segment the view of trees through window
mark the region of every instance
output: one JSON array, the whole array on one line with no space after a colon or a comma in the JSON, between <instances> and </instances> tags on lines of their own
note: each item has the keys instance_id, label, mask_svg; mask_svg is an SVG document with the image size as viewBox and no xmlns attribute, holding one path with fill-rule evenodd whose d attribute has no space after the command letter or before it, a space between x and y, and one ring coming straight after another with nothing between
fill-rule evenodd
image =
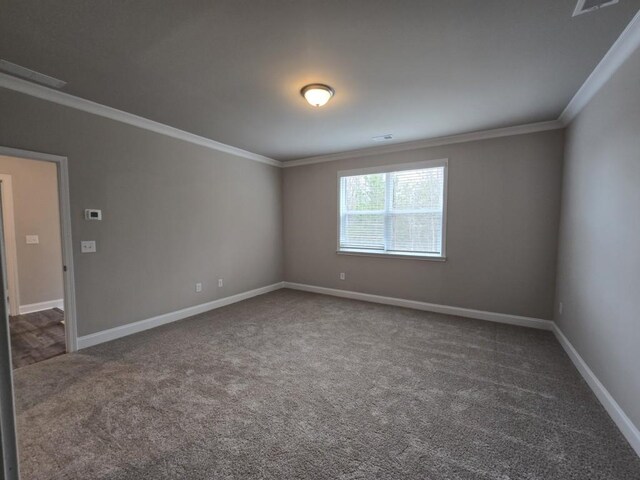
<instances>
[{"instance_id":1,"label":"view of trees through window","mask_svg":"<svg viewBox=\"0 0 640 480\"><path fill-rule=\"evenodd\" d=\"M340 240L340 248L346 250L368 250L386 252L442 255L442 235L444 207L444 165L438 167L341 177Z\"/></svg>"}]
</instances>

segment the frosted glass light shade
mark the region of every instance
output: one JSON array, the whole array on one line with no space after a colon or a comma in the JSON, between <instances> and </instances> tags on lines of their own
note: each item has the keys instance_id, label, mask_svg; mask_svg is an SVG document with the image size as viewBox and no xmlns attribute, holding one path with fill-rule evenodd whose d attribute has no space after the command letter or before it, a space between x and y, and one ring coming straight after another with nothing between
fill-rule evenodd
<instances>
[{"instance_id":1,"label":"frosted glass light shade","mask_svg":"<svg viewBox=\"0 0 640 480\"><path fill-rule=\"evenodd\" d=\"M324 105L331 99L335 92L334 89L326 85L320 84L311 84L302 88L301 93L306 100L311 105L315 107L319 107Z\"/></svg>"}]
</instances>

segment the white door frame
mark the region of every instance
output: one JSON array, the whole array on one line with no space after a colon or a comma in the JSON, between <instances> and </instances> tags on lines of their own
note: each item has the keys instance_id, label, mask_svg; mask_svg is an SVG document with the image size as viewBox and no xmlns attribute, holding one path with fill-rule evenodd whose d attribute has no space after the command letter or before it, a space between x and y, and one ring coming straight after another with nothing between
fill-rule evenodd
<instances>
[{"instance_id":1,"label":"white door frame","mask_svg":"<svg viewBox=\"0 0 640 480\"><path fill-rule=\"evenodd\" d=\"M0 155L35 160L54 162L57 166L59 203L61 228L60 227L62 249L63 267L64 297L65 335L67 352L77 351L77 326L73 256L73 249L71 225L71 212L69 190L68 161L67 157L0 146Z\"/></svg>"},{"instance_id":2,"label":"white door frame","mask_svg":"<svg viewBox=\"0 0 640 480\"><path fill-rule=\"evenodd\" d=\"M16 424L13 390L13 374L11 354L11 343L9 325L9 318L5 296L0 296L0 417L0 472L1 478L8 480L19 480L20 476L19 469ZM0 255L2 259L0 267L0 291L6 292L7 288L6 279L6 266L4 242L4 235L0 234ZM0 220L0 233L2 230L2 224ZM2 184L0 184L0 190L4 190ZM2 210L0 208L0 218Z\"/></svg>"},{"instance_id":3,"label":"white door frame","mask_svg":"<svg viewBox=\"0 0 640 480\"><path fill-rule=\"evenodd\" d=\"M20 305L18 264L17 257L17 249L13 201L12 176L8 174L0 174L0 181L2 184L2 209L3 227L5 243L5 253L7 277L6 281L8 289L10 315L13 316L19 315Z\"/></svg>"}]
</instances>

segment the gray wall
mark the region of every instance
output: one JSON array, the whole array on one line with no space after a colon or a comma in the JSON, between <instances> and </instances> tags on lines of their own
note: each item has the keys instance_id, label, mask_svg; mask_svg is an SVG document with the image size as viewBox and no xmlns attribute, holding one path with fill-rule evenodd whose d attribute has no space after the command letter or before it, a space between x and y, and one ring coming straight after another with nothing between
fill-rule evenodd
<instances>
[{"instance_id":1,"label":"gray wall","mask_svg":"<svg viewBox=\"0 0 640 480\"><path fill-rule=\"evenodd\" d=\"M564 131L555 131L501 138L419 150L359 158L284 169L283 177L285 280L289 281L468 308L548 319L552 317L555 280L558 224ZM449 158L447 262L336 255L337 221L337 172L341 170L441 158ZM339 280L339 272L346 272L347 280Z\"/></svg>"},{"instance_id":2,"label":"gray wall","mask_svg":"<svg viewBox=\"0 0 640 480\"><path fill-rule=\"evenodd\" d=\"M6 90L0 90L0 145L62 155L69 157L69 170L79 335L84 335L282 281L282 239L281 176L280 169L181 141ZM103 222L83 221L84 208L103 209ZM83 254L79 251L79 240L97 240L98 254ZM194 286L197 281L203 282L203 292L196 294ZM218 277L224 278L224 288L217 288Z\"/></svg>"},{"instance_id":3,"label":"gray wall","mask_svg":"<svg viewBox=\"0 0 640 480\"><path fill-rule=\"evenodd\" d=\"M640 427L640 376L637 371L640 363L640 54L638 49L598 93L568 128L562 207L557 302L563 302L563 315L556 314L556 322L589 366L635 424Z\"/></svg>"},{"instance_id":4,"label":"gray wall","mask_svg":"<svg viewBox=\"0 0 640 480\"><path fill-rule=\"evenodd\" d=\"M20 304L25 305L60 299L63 297L61 244L57 181L57 169L54 163L16 159L0 156L0 173L11 175L14 207L14 216L19 283ZM39 236L39 244L26 244L26 235L35 234Z\"/></svg>"}]
</instances>

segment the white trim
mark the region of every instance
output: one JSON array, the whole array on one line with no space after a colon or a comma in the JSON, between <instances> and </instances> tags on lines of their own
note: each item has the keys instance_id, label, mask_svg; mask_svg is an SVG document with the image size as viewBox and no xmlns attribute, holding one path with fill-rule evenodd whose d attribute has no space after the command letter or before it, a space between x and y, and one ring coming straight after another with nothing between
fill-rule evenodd
<instances>
[{"instance_id":1,"label":"white trim","mask_svg":"<svg viewBox=\"0 0 640 480\"><path fill-rule=\"evenodd\" d=\"M283 288L283 282L279 282L274 284L252 290L191 307L186 308L147 319L138 321L117 327L84 336L78 337L78 348L82 349L120 338L180 320L238 302L260 295Z\"/></svg>"},{"instance_id":2,"label":"white trim","mask_svg":"<svg viewBox=\"0 0 640 480\"><path fill-rule=\"evenodd\" d=\"M640 432L591 370L556 324L549 320L442 305L390 297L289 282L280 282L271 285L199 305L85 336L78 338L78 348L85 348L186 318L266 293L284 288L407 308L477 319L550 331L554 333L559 342L615 423L636 452L640 456Z\"/></svg>"},{"instance_id":3,"label":"white trim","mask_svg":"<svg viewBox=\"0 0 640 480\"><path fill-rule=\"evenodd\" d=\"M448 187L449 175L448 158L444 169L443 188L443 218L442 222L441 251L441 256L443 260L446 260L447 246L447 236L448 214Z\"/></svg>"},{"instance_id":4,"label":"white trim","mask_svg":"<svg viewBox=\"0 0 640 480\"><path fill-rule=\"evenodd\" d=\"M578 0L577 4L572 15L574 17L583 14L591 12L619 3L619 0L608 0L610 1L602 0L604 2L598 5L585 9L584 10L584 6L587 0Z\"/></svg>"},{"instance_id":5,"label":"white trim","mask_svg":"<svg viewBox=\"0 0 640 480\"><path fill-rule=\"evenodd\" d=\"M77 321L75 287L75 271L74 267L71 216L70 189L68 167L68 159L65 157L60 160L58 170L58 184L61 222L62 250L64 264L67 270L63 272L64 278L65 333L66 339L67 351L72 352L77 350Z\"/></svg>"},{"instance_id":6,"label":"white trim","mask_svg":"<svg viewBox=\"0 0 640 480\"><path fill-rule=\"evenodd\" d=\"M0 181L2 184L2 213L3 229L5 240L5 252L7 279L7 286L9 301L9 314L13 316L19 314L20 297L19 286L19 277L16 234L13 199L12 176L8 174L0 174Z\"/></svg>"},{"instance_id":7,"label":"white trim","mask_svg":"<svg viewBox=\"0 0 640 480\"><path fill-rule=\"evenodd\" d=\"M451 306L377 295L345 290L335 289L304 284L288 282L284 282L284 288L358 300L419 310L496 322L545 330L553 330L553 322L549 320L499 313L491 312Z\"/></svg>"},{"instance_id":8,"label":"white trim","mask_svg":"<svg viewBox=\"0 0 640 480\"><path fill-rule=\"evenodd\" d=\"M553 331L556 337L577 369L585 380L607 412L622 433L635 451L640 457L640 432L637 428L589 367L587 364L557 325L553 323Z\"/></svg>"},{"instance_id":9,"label":"white trim","mask_svg":"<svg viewBox=\"0 0 640 480\"><path fill-rule=\"evenodd\" d=\"M446 145L495 138L539 132L564 128L564 124L557 120L465 133L396 144L379 146L338 153L283 162L203 137L117 109L46 87L0 72L0 88L5 88L48 101L131 125L209 148L277 167L286 168L345 159Z\"/></svg>"},{"instance_id":10,"label":"white trim","mask_svg":"<svg viewBox=\"0 0 640 480\"><path fill-rule=\"evenodd\" d=\"M473 132L402 143L380 146L306 158L286 162L282 162L282 167L287 168L335 161L405 151L415 150L424 148L454 144L502 137L540 132L564 128L563 124L557 120L551 121Z\"/></svg>"},{"instance_id":11,"label":"white trim","mask_svg":"<svg viewBox=\"0 0 640 480\"><path fill-rule=\"evenodd\" d=\"M289 282L284 282L284 288L364 301L464 317L551 331L555 334L556 338L616 425L638 455L640 456L640 432L582 358L557 325L553 321L528 317L483 311L383 296Z\"/></svg>"},{"instance_id":12,"label":"white trim","mask_svg":"<svg viewBox=\"0 0 640 480\"><path fill-rule=\"evenodd\" d=\"M8 480L19 480L20 476L18 459L19 455L17 441L16 418L14 404L14 387L11 348L11 339L8 313L4 297L0 297L0 478ZM0 291L6 290L6 270L4 266L7 261L3 257L0 265ZM4 240L0 234L0 257L4 256L4 250L3 246Z\"/></svg>"},{"instance_id":13,"label":"white trim","mask_svg":"<svg viewBox=\"0 0 640 480\"><path fill-rule=\"evenodd\" d=\"M280 167L282 163L276 160L194 134L120 110L40 85L0 72L0 87L15 91L38 98L120 122L138 127L147 130L219 151L227 153L272 166Z\"/></svg>"},{"instance_id":14,"label":"white trim","mask_svg":"<svg viewBox=\"0 0 640 480\"><path fill-rule=\"evenodd\" d=\"M62 80L49 76L3 59L0 59L0 70L10 74L14 76L19 77L53 88L59 89L65 86L66 82Z\"/></svg>"},{"instance_id":15,"label":"white trim","mask_svg":"<svg viewBox=\"0 0 640 480\"><path fill-rule=\"evenodd\" d=\"M379 146L305 158L284 162L250 152L119 110L49 88L0 72L0 87L8 89L114 120L209 148L278 167L287 168L376 155L496 138L540 132L564 128L586 105L613 74L640 45L640 10L634 17L569 103L557 120L548 121L425 139L416 141Z\"/></svg>"},{"instance_id":16,"label":"white trim","mask_svg":"<svg viewBox=\"0 0 640 480\"><path fill-rule=\"evenodd\" d=\"M0 146L0 155L5 156L22 158L34 160L38 160L54 162L61 163L67 159L67 157L51 154L39 152L25 150L2 146Z\"/></svg>"},{"instance_id":17,"label":"white trim","mask_svg":"<svg viewBox=\"0 0 640 480\"><path fill-rule=\"evenodd\" d=\"M467 142L560 129L569 124L636 49L640 47L640 12L639 10L571 100L557 120L522 125L496 129L473 132L403 143L373 147L282 162L282 167L287 168L369 156L378 155Z\"/></svg>"},{"instance_id":18,"label":"white trim","mask_svg":"<svg viewBox=\"0 0 640 480\"><path fill-rule=\"evenodd\" d=\"M69 187L68 161L67 157L0 146L0 155L35 160L49 161L57 163L58 187L61 229L60 228L63 264L66 269L63 273L64 286L65 326L66 348L69 353L77 350L77 325L73 249L71 225L71 209Z\"/></svg>"},{"instance_id":19,"label":"white trim","mask_svg":"<svg viewBox=\"0 0 640 480\"><path fill-rule=\"evenodd\" d=\"M383 251L379 251L360 249L336 249L336 254L340 255L374 257L394 259L410 259L430 261L444 262L448 259L445 256L434 254L403 252Z\"/></svg>"},{"instance_id":20,"label":"white trim","mask_svg":"<svg viewBox=\"0 0 640 480\"><path fill-rule=\"evenodd\" d=\"M444 167L448 167L448 159L442 159L428 160L410 163L394 164L372 167L338 171L338 178L345 177L364 175L382 173L386 173L402 171L431 168Z\"/></svg>"},{"instance_id":21,"label":"white trim","mask_svg":"<svg viewBox=\"0 0 640 480\"><path fill-rule=\"evenodd\" d=\"M57 299L48 301L31 304L21 305L19 308L19 313L20 315L42 311L57 308L64 310L64 299Z\"/></svg>"},{"instance_id":22,"label":"white trim","mask_svg":"<svg viewBox=\"0 0 640 480\"><path fill-rule=\"evenodd\" d=\"M610 79L617 70L633 53L640 45L640 12L639 10L627 26L577 92L562 113L559 118L565 125L571 122L578 114L589 102L606 82Z\"/></svg>"}]
</instances>

